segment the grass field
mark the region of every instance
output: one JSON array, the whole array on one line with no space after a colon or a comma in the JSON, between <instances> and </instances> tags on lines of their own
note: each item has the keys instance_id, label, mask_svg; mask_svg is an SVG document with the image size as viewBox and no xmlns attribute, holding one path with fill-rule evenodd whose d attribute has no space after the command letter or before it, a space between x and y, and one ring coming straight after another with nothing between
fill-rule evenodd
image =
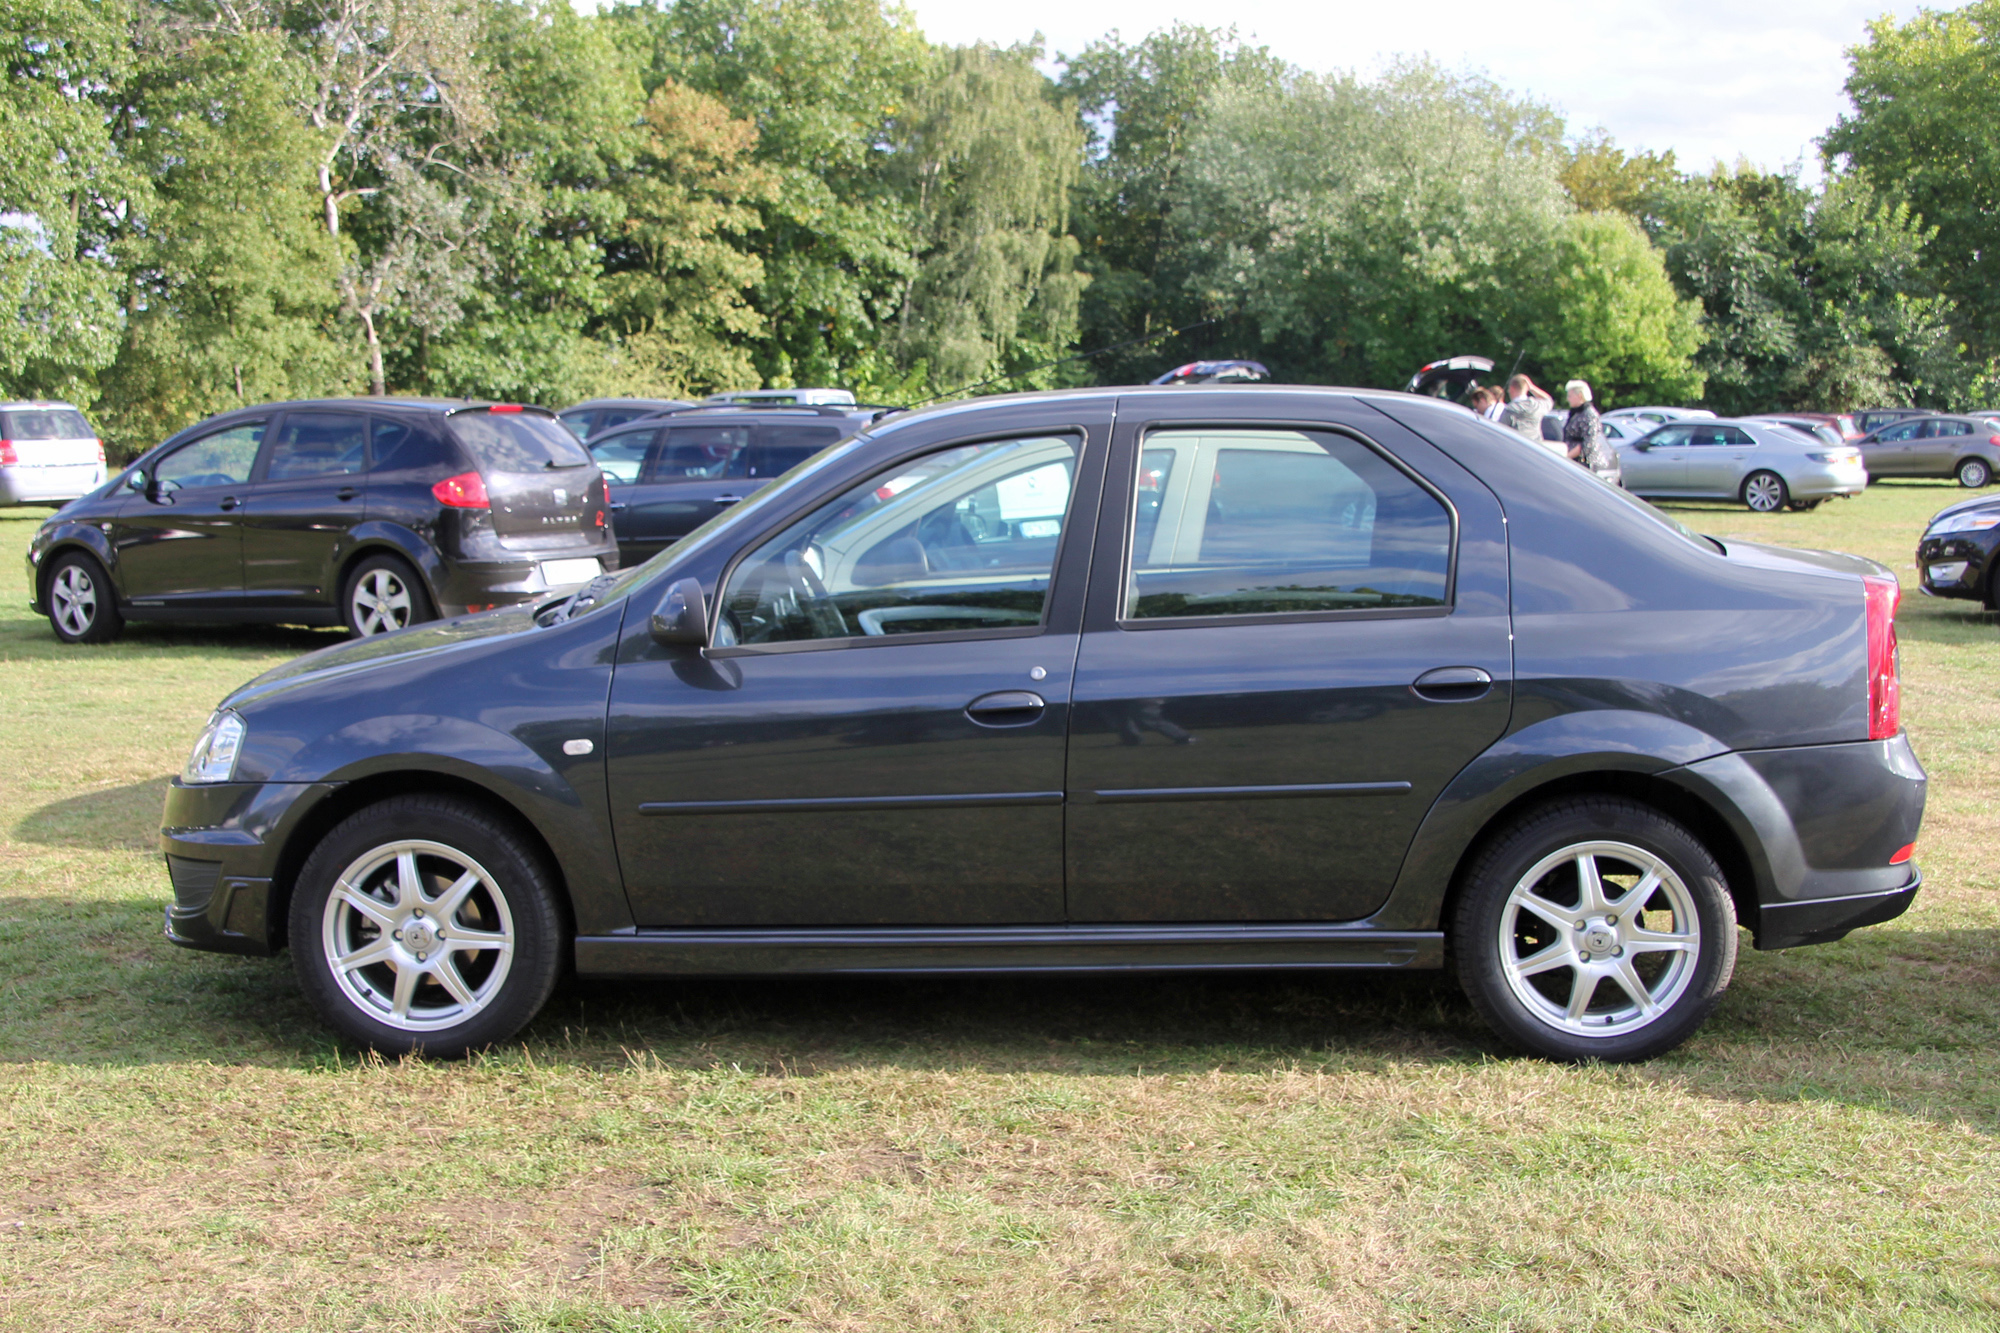
<instances>
[{"instance_id":1,"label":"grass field","mask_svg":"<svg viewBox=\"0 0 2000 1333\"><path fill-rule=\"evenodd\" d=\"M1805 515L1684 506L1683 519L1715 534L1863 552L1904 575L1905 719L1934 783L1920 853L1928 885L1907 917L1830 947L1743 957L1725 1006L1697 1040L1644 1068L1562 1068L1501 1055L1445 977L575 985L564 991L513 1050L460 1064L380 1063L331 1042L297 997L288 962L187 954L160 938L166 882L154 845L162 789L215 700L238 681L331 638L325 632L136 630L106 648L62 648L26 610L19 553L40 513L0 514L0 1005L0 1328L660 1330L675 1329L2000 1329L2000 626L1974 606L1915 597L1911 553L1925 518L1962 491L1898 482Z\"/></svg>"}]
</instances>

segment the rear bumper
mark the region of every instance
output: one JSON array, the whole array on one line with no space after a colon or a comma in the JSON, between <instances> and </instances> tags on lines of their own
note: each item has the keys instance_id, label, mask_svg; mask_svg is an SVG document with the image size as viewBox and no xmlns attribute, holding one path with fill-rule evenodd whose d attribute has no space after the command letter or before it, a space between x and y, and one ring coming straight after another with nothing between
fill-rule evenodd
<instances>
[{"instance_id":1,"label":"rear bumper","mask_svg":"<svg viewBox=\"0 0 2000 1333\"><path fill-rule=\"evenodd\" d=\"M1821 499L1839 496L1856 496L1864 493L1868 484L1868 476L1864 465L1857 464L1850 467L1824 467L1810 468L1797 472L1788 483L1793 499Z\"/></svg>"},{"instance_id":2,"label":"rear bumper","mask_svg":"<svg viewBox=\"0 0 2000 1333\"><path fill-rule=\"evenodd\" d=\"M100 465L81 465L36 466L18 465L0 467L0 505L54 503L75 500L102 485L105 479L105 471Z\"/></svg>"},{"instance_id":3,"label":"rear bumper","mask_svg":"<svg viewBox=\"0 0 2000 1333\"><path fill-rule=\"evenodd\" d=\"M1758 909L1758 920L1753 929L1757 949L1770 950L1832 942L1858 928L1879 924L1899 917L1910 907L1922 883L1921 872L1913 870L1910 882L1904 887L1882 893L1794 902L1765 904Z\"/></svg>"},{"instance_id":4,"label":"rear bumper","mask_svg":"<svg viewBox=\"0 0 2000 1333\"><path fill-rule=\"evenodd\" d=\"M459 560L449 563L435 591L439 614L447 617L466 613L469 609L519 604L542 596L556 588L588 582L588 578L564 578L552 584L543 566L573 563L580 560L597 560L601 573L616 570L620 567L617 545L609 543L569 551L557 550L501 560Z\"/></svg>"}]
</instances>

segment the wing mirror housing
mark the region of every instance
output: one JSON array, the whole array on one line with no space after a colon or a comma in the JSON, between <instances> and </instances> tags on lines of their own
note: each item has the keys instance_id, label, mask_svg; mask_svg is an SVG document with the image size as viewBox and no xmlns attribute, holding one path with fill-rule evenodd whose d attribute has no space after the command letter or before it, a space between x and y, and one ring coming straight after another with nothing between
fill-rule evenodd
<instances>
[{"instance_id":1,"label":"wing mirror housing","mask_svg":"<svg viewBox=\"0 0 2000 1333\"><path fill-rule=\"evenodd\" d=\"M152 476L146 471L142 469L133 471L128 477L126 483L127 489L151 496L154 483Z\"/></svg>"},{"instance_id":2,"label":"wing mirror housing","mask_svg":"<svg viewBox=\"0 0 2000 1333\"><path fill-rule=\"evenodd\" d=\"M707 644L708 630L707 608L700 581L690 578L678 580L671 584L651 617L650 630L653 639L662 645L703 647Z\"/></svg>"}]
</instances>

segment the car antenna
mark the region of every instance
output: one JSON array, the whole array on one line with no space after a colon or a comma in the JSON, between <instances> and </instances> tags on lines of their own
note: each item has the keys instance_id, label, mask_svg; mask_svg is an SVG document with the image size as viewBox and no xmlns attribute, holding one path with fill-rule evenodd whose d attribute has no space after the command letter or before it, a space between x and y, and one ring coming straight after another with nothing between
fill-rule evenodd
<instances>
[{"instance_id":1,"label":"car antenna","mask_svg":"<svg viewBox=\"0 0 2000 1333\"><path fill-rule=\"evenodd\" d=\"M1087 359L1112 351L1164 339L1221 322L1219 317L1205 320L1158 333L1109 345L1087 352L1075 354L1019 371L956 387L893 410L907 411L991 385L1005 382L1074 361Z\"/></svg>"}]
</instances>

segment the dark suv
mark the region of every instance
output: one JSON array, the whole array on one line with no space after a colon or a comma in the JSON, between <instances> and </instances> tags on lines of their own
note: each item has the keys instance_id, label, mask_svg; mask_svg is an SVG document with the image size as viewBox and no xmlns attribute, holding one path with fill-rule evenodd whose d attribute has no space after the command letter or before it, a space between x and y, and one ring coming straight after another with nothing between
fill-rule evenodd
<instances>
[{"instance_id":1,"label":"dark suv","mask_svg":"<svg viewBox=\"0 0 2000 1333\"><path fill-rule=\"evenodd\" d=\"M586 446L606 477L621 561L630 566L650 558L772 478L871 423L883 410L872 407L812 406L780 407L713 405L663 412L593 436Z\"/></svg>"},{"instance_id":2,"label":"dark suv","mask_svg":"<svg viewBox=\"0 0 2000 1333\"><path fill-rule=\"evenodd\" d=\"M603 478L581 445L543 408L385 397L269 404L219 415L176 434L94 492L62 509L36 532L28 552L32 603L65 642L101 642L117 636L126 620L230 621L345 626L364 636L447 615L511 604L589 580L618 565Z\"/></svg>"},{"instance_id":3,"label":"dark suv","mask_svg":"<svg viewBox=\"0 0 2000 1333\"><path fill-rule=\"evenodd\" d=\"M1913 899L1925 777L1900 727L1893 574L1862 558L1703 538L1562 458L1438 401L1363 390L1203 386L1005 396L890 417L771 483L652 561L558 597L298 658L224 698L165 801L168 937L191 947L257 954L290 945L304 991L342 1033L385 1051L455 1052L506 1040L536 1014L560 976L1453 967L1480 1011L1509 1042L1556 1058L1644 1059L1689 1037L1724 996L1744 925L1764 950L1816 943L1900 914Z\"/></svg>"}]
</instances>

